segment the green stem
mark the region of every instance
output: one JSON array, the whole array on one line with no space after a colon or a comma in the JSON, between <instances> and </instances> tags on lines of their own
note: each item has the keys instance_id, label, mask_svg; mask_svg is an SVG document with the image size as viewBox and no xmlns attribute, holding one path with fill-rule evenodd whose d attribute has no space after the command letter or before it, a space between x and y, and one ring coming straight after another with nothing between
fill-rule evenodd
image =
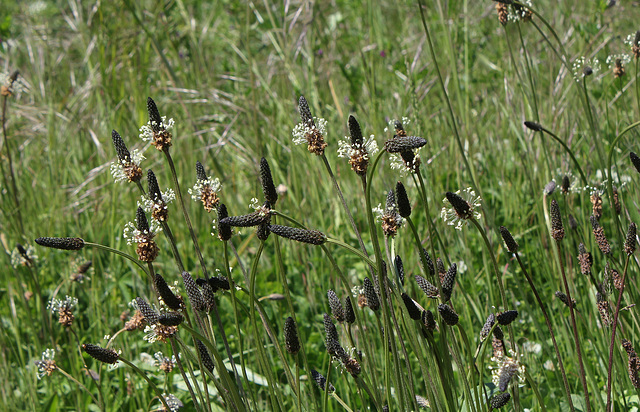
<instances>
[{"instance_id":1,"label":"green stem","mask_svg":"<svg viewBox=\"0 0 640 412\"><path fill-rule=\"evenodd\" d=\"M138 266L146 275L151 277L151 275L143 265L136 259L130 255L126 253L110 247L103 245L84 241L84 246L92 247L112 253L116 254L129 260Z\"/></svg>"},{"instance_id":2,"label":"green stem","mask_svg":"<svg viewBox=\"0 0 640 412\"><path fill-rule=\"evenodd\" d=\"M159 398L166 410L171 410L164 397L159 389L148 377L146 373L141 370L135 365L131 362L121 356L118 359L130 367L130 368L144 379L146 380L149 385L156 394L157 397Z\"/></svg>"}]
</instances>

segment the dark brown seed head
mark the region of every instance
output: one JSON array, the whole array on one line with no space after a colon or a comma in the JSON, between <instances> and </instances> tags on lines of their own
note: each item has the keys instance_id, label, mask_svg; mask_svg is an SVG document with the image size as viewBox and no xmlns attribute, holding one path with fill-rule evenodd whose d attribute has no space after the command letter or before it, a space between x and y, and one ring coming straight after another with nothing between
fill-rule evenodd
<instances>
[{"instance_id":1,"label":"dark brown seed head","mask_svg":"<svg viewBox=\"0 0 640 412\"><path fill-rule=\"evenodd\" d=\"M195 281L189 273L185 271L181 273L186 292L189 300L194 310L201 311L206 311L206 305L201 293Z\"/></svg>"},{"instance_id":2,"label":"dark brown seed head","mask_svg":"<svg viewBox=\"0 0 640 412\"><path fill-rule=\"evenodd\" d=\"M434 331L436 328L436 322L433 313L429 310L424 310L422 313L421 318L422 322L426 329L430 331Z\"/></svg>"},{"instance_id":3,"label":"dark brown seed head","mask_svg":"<svg viewBox=\"0 0 640 412\"><path fill-rule=\"evenodd\" d=\"M621 211L621 205L620 200L619 193L616 186L614 184L612 187L614 209L617 215L620 215Z\"/></svg>"},{"instance_id":4,"label":"dark brown seed head","mask_svg":"<svg viewBox=\"0 0 640 412\"><path fill-rule=\"evenodd\" d=\"M398 211L401 217L408 218L411 214L411 206L405 187L402 183L398 181L396 185L396 192Z\"/></svg>"},{"instance_id":5,"label":"dark brown seed head","mask_svg":"<svg viewBox=\"0 0 640 412\"><path fill-rule=\"evenodd\" d=\"M625 253L629 256L635 252L637 243L636 238L637 227L635 223L631 222L629 225L624 245L624 249Z\"/></svg>"},{"instance_id":6,"label":"dark brown seed head","mask_svg":"<svg viewBox=\"0 0 640 412\"><path fill-rule=\"evenodd\" d=\"M426 145L427 141L423 138L414 136L395 136L395 137L385 142L384 149L389 153L399 153L413 150L421 147Z\"/></svg>"},{"instance_id":7,"label":"dark brown seed head","mask_svg":"<svg viewBox=\"0 0 640 412\"><path fill-rule=\"evenodd\" d=\"M158 318L158 322L165 326L177 326L182 323L184 319L183 315L177 312L167 312L162 314Z\"/></svg>"},{"instance_id":8,"label":"dark brown seed head","mask_svg":"<svg viewBox=\"0 0 640 412\"><path fill-rule=\"evenodd\" d=\"M543 131L543 127L538 123L531 121L525 121L524 124L526 127L535 132L539 132Z\"/></svg>"},{"instance_id":9,"label":"dark brown seed head","mask_svg":"<svg viewBox=\"0 0 640 412\"><path fill-rule=\"evenodd\" d=\"M424 269L426 273L432 276L435 275L435 270L433 262L430 255L429 254L426 249L423 248L422 252L424 255L427 267L425 268Z\"/></svg>"},{"instance_id":10,"label":"dark brown seed head","mask_svg":"<svg viewBox=\"0 0 640 412\"><path fill-rule=\"evenodd\" d=\"M328 314L324 313L323 316L323 320L325 332L325 341L329 343L332 339L333 340L339 341L339 337L337 331L337 330L331 319L331 318Z\"/></svg>"},{"instance_id":11,"label":"dark brown seed head","mask_svg":"<svg viewBox=\"0 0 640 412\"><path fill-rule=\"evenodd\" d=\"M398 136L404 137L408 135L407 134L405 130L401 121L397 120L395 120L394 125L395 134Z\"/></svg>"},{"instance_id":12,"label":"dark brown seed head","mask_svg":"<svg viewBox=\"0 0 640 412\"><path fill-rule=\"evenodd\" d=\"M591 253L587 252L584 244L580 242L579 247L578 261L580 266L581 274L585 275L589 275L591 272L591 267L593 263L593 259L592 258Z\"/></svg>"},{"instance_id":13,"label":"dark brown seed head","mask_svg":"<svg viewBox=\"0 0 640 412\"><path fill-rule=\"evenodd\" d=\"M150 168L147 175L148 185L148 193L150 198L154 203L158 203L163 202L162 195L154 172Z\"/></svg>"},{"instance_id":14,"label":"dark brown seed head","mask_svg":"<svg viewBox=\"0 0 640 412\"><path fill-rule=\"evenodd\" d=\"M156 133L161 131L161 127L162 119L156 105L154 101L151 97L148 97L147 102L147 107L149 118L153 132Z\"/></svg>"},{"instance_id":15,"label":"dark brown seed head","mask_svg":"<svg viewBox=\"0 0 640 412\"><path fill-rule=\"evenodd\" d=\"M414 277L418 285L429 298L433 299L437 299L440 295L437 287L421 276L416 274Z\"/></svg>"},{"instance_id":16,"label":"dark brown seed head","mask_svg":"<svg viewBox=\"0 0 640 412\"><path fill-rule=\"evenodd\" d=\"M285 346L287 351L292 354L297 354L300 349L300 343L298 335L297 328L295 321L292 317L288 317L285 321L284 329L285 341Z\"/></svg>"},{"instance_id":17,"label":"dark brown seed head","mask_svg":"<svg viewBox=\"0 0 640 412\"><path fill-rule=\"evenodd\" d=\"M197 176L197 180L201 181L205 181L209 179L208 178L203 165L202 165L200 161L196 161L196 168Z\"/></svg>"},{"instance_id":18,"label":"dark brown seed head","mask_svg":"<svg viewBox=\"0 0 640 412\"><path fill-rule=\"evenodd\" d=\"M402 157L405 167L411 171L417 173L421 163L420 157L417 157L413 150L408 150L400 152L400 156Z\"/></svg>"},{"instance_id":19,"label":"dark brown seed head","mask_svg":"<svg viewBox=\"0 0 640 412\"><path fill-rule=\"evenodd\" d=\"M345 321L350 324L352 324L355 322L356 318L353 306L349 295L345 299L344 305Z\"/></svg>"},{"instance_id":20,"label":"dark brown seed head","mask_svg":"<svg viewBox=\"0 0 640 412\"><path fill-rule=\"evenodd\" d=\"M209 277L208 282L213 291L213 292L217 292L218 290L222 290L229 291L231 287L229 281L226 277L222 276L219 276L215 277Z\"/></svg>"},{"instance_id":21,"label":"dark brown seed head","mask_svg":"<svg viewBox=\"0 0 640 412\"><path fill-rule=\"evenodd\" d=\"M103 348L97 345L91 344L83 344L82 347L83 351L85 352L93 358L101 362L109 364L115 364L119 358L119 354L115 350Z\"/></svg>"},{"instance_id":22,"label":"dark brown seed head","mask_svg":"<svg viewBox=\"0 0 640 412\"><path fill-rule=\"evenodd\" d=\"M353 115L350 115L348 121L349 130L350 134L351 142L352 146L363 145L363 138L361 129L359 123Z\"/></svg>"},{"instance_id":23,"label":"dark brown seed head","mask_svg":"<svg viewBox=\"0 0 640 412\"><path fill-rule=\"evenodd\" d=\"M367 301L367 305L371 310L376 311L380 308L380 302L379 300L373 284L368 277L365 277L364 282L364 294Z\"/></svg>"},{"instance_id":24,"label":"dark brown seed head","mask_svg":"<svg viewBox=\"0 0 640 412\"><path fill-rule=\"evenodd\" d=\"M560 211L559 206L554 198L551 202L550 207L551 231L551 236L555 241L560 242L564 237L564 230Z\"/></svg>"},{"instance_id":25,"label":"dark brown seed head","mask_svg":"<svg viewBox=\"0 0 640 412\"><path fill-rule=\"evenodd\" d=\"M395 264L396 269L401 284L404 285L405 278L403 262L399 255L397 255L394 262Z\"/></svg>"},{"instance_id":26,"label":"dark brown seed head","mask_svg":"<svg viewBox=\"0 0 640 412\"><path fill-rule=\"evenodd\" d=\"M508 310L499 313L496 315L496 319L500 325L506 326L513 322L518 316L518 311L516 310Z\"/></svg>"},{"instance_id":27,"label":"dark brown seed head","mask_svg":"<svg viewBox=\"0 0 640 412\"><path fill-rule=\"evenodd\" d=\"M493 396L490 400L490 405L492 409L499 409L506 405L509 401L511 397L510 393L508 392L502 392Z\"/></svg>"},{"instance_id":28,"label":"dark brown seed head","mask_svg":"<svg viewBox=\"0 0 640 412\"><path fill-rule=\"evenodd\" d=\"M444 303L450 300L453 289L455 284L455 280L457 272L457 265L453 262L443 278L441 285L442 289L442 296Z\"/></svg>"},{"instance_id":29,"label":"dark brown seed head","mask_svg":"<svg viewBox=\"0 0 640 412\"><path fill-rule=\"evenodd\" d=\"M562 193L564 194L568 194L570 190L570 184L571 186L570 180L568 175L564 175L562 180L561 189Z\"/></svg>"},{"instance_id":30,"label":"dark brown seed head","mask_svg":"<svg viewBox=\"0 0 640 412\"><path fill-rule=\"evenodd\" d=\"M137 309L140 311L148 325L152 325L158 323L158 315L144 299L138 296L135 300Z\"/></svg>"},{"instance_id":31,"label":"dark brown seed head","mask_svg":"<svg viewBox=\"0 0 640 412\"><path fill-rule=\"evenodd\" d=\"M265 210L261 209L249 214L237 216L230 216L220 219L219 223L221 224L228 225L234 227L249 227L258 226L266 221L268 221L271 215Z\"/></svg>"},{"instance_id":32,"label":"dark brown seed head","mask_svg":"<svg viewBox=\"0 0 640 412\"><path fill-rule=\"evenodd\" d=\"M636 153L632 152L630 152L630 159L633 165L640 174L640 157L637 156Z\"/></svg>"},{"instance_id":33,"label":"dark brown seed head","mask_svg":"<svg viewBox=\"0 0 640 412\"><path fill-rule=\"evenodd\" d=\"M201 294L204 301L206 310L210 312L215 305L215 291L218 289L213 289L207 280L202 278L198 278L200 279L196 279L196 283L201 289Z\"/></svg>"},{"instance_id":34,"label":"dark brown seed head","mask_svg":"<svg viewBox=\"0 0 640 412\"><path fill-rule=\"evenodd\" d=\"M458 315L449 305L445 304L441 304L438 306L438 310L443 320L446 324L450 326L454 326L458 323L459 319Z\"/></svg>"},{"instance_id":35,"label":"dark brown seed head","mask_svg":"<svg viewBox=\"0 0 640 412\"><path fill-rule=\"evenodd\" d=\"M459 218L464 220L469 219L473 217L473 210L470 204L459 195L455 193L451 192L446 192L446 198L449 202L453 208L455 212Z\"/></svg>"},{"instance_id":36,"label":"dark brown seed head","mask_svg":"<svg viewBox=\"0 0 640 412\"><path fill-rule=\"evenodd\" d=\"M555 296L563 303L567 306L571 306L575 307L576 305L576 300L572 298L570 303L568 296L564 293L560 291L555 291Z\"/></svg>"},{"instance_id":37,"label":"dark brown seed head","mask_svg":"<svg viewBox=\"0 0 640 412\"><path fill-rule=\"evenodd\" d=\"M268 202L274 207L278 199L278 194L275 187L269 165L266 159L262 156L260 163L260 174L262 186L263 191L265 199Z\"/></svg>"},{"instance_id":38,"label":"dark brown seed head","mask_svg":"<svg viewBox=\"0 0 640 412\"><path fill-rule=\"evenodd\" d=\"M402 297L404 303L407 309L407 311L411 319L416 320L420 320L421 318L421 313L414 301L410 296L405 293L402 293L401 297Z\"/></svg>"},{"instance_id":39,"label":"dark brown seed head","mask_svg":"<svg viewBox=\"0 0 640 412\"><path fill-rule=\"evenodd\" d=\"M596 293L596 298L598 310L601 318L602 324L604 327L611 326L613 322L612 321L610 313L610 305L605 294L600 291Z\"/></svg>"},{"instance_id":40,"label":"dark brown seed head","mask_svg":"<svg viewBox=\"0 0 640 412\"><path fill-rule=\"evenodd\" d=\"M446 272L446 270L444 264L444 263L441 258L436 258L436 268L438 273L441 280L442 281Z\"/></svg>"},{"instance_id":41,"label":"dark brown seed head","mask_svg":"<svg viewBox=\"0 0 640 412\"><path fill-rule=\"evenodd\" d=\"M583 71L584 78L585 77L587 77L593 74L593 69L592 67L587 65L588 66L584 66L582 71Z\"/></svg>"},{"instance_id":42,"label":"dark brown seed head","mask_svg":"<svg viewBox=\"0 0 640 412\"><path fill-rule=\"evenodd\" d=\"M594 236L597 244L598 244L599 248L603 254L608 255L611 253L611 248L609 243L606 237L604 230L600 225L597 218L593 214L590 218Z\"/></svg>"},{"instance_id":43,"label":"dark brown seed head","mask_svg":"<svg viewBox=\"0 0 640 412\"><path fill-rule=\"evenodd\" d=\"M80 238L70 237L65 237L61 238L57 237L40 237L34 240L38 245L46 247L64 250L81 250L84 246L84 240Z\"/></svg>"},{"instance_id":44,"label":"dark brown seed head","mask_svg":"<svg viewBox=\"0 0 640 412\"><path fill-rule=\"evenodd\" d=\"M326 240L326 236L321 232L313 230L309 230L279 225L269 225L269 230L276 235L297 241L314 245L322 245Z\"/></svg>"},{"instance_id":45,"label":"dark brown seed head","mask_svg":"<svg viewBox=\"0 0 640 412\"><path fill-rule=\"evenodd\" d=\"M136 226L139 231L146 234L150 233L150 230L148 222L146 215L144 211L141 207L138 207L137 211L136 212Z\"/></svg>"},{"instance_id":46,"label":"dark brown seed head","mask_svg":"<svg viewBox=\"0 0 640 412\"><path fill-rule=\"evenodd\" d=\"M196 339L196 344L198 352L202 361L202 364L209 372L213 373L214 368L214 364L212 360L208 350L205 345L201 341Z\"/></svg>"},{"instance_id":47,"label":"dark brown seed head","mask_svg":"<svg viewBox=\"0 0 640 412\"><path fill-rule=\"evenodd\" d=\"M496 1L496 3L495 7L498 15L498 19L501 24L501 25L506 26L508 22L509 10L508 6L501 1L506 1L507 0L500 0L500 1Z\"/></svg>"},{"instance_id":48,"label":"dark brown seed head","mask_svg":"<svg viewBox=\"0 0 640 412\"><path fill-rule=\"evenodd\" d=\"M504 347L503 337L500 338L496 337L496 334L494 329L494 335L492 339L492 349L493 357L497 358L501 358L504 356L505 352L505 345ZM498 328L500 327L496 327L496 331Z\"/></svg>"},{"instance_id":49,"label":"dark brown seed head","mask_svg":"<svg viewBox=\"0 0 640 412\"><path fill-rule=\"evenodd\" d=\"M300 96L298 106L301 119L303 123L307 126L311 127L315 127L314 121L307 101L304 96Z\"/></svg>"},{"instance_id":50,"label":"dark brown seed head","mask_svg":"<svg viewBox=\"0 0 640 412\"><path fill-rule=\"evenodd\" d=\"M336 339L332 339L326 342L327 352L332 356L340 360L343 364L348 361L350 357L345 350Z\"/></svg>"},{"instance_id":51,"label":"dark brown seed head","mask_svg":"<svg viewBox=\"0 0 640 412\"><path fill-rule=\"evenodd\" d=\"M341 302L334 291L330 289L327 293L329 304L332 314L336 320L336 321L341 322L345 322L345 315L343 307Z\"/></svg>"},{"instance_id":52,"label":"dark brown seed head","mask_svg":"<svg viewBox=\"0 0 640 412\"><path fill-rule=\"evenodd\" d=\"M175 311L179 310L182 305L182 299L177 297L174 293L169 287L164 278L157 272L154 276L154 283L156 290L164 303L171 309Z\"/></svg>"},{"instance_id":53,"label":"dark brown seed head","mask_svg":"<svg viewBox=\"0 0 640 412\"><path fill-rule=\"evenodd\" d=\"M480 335L481 341L484 341L488 336L492 329L494 324L495 324L495 316L492 312L488 317L486 321L481 330Z\"/></svg>"},{"instance_id":54,"label":"dark brown seed head","mask_svg":"<svg viewBox=\"0 0 640 412\"><path fill-rule=\"evenodd\" d=\"M118 158L121 163L131 163L131 155L119 133L115 130L112 130L112 139Z\"/></svg>"},{"instance_id":55,"label":"dark brown seed head","mask_svg":"<svg viewBox=\"0 0 640 412\"><path fill-rule=\"evenodd\" d=\"M640 58L640 30L638 30L635 35L634 40L632 46L632 52L634 56L636 59Z\"/></svg>"},{"instance_id":56,"label":"dark brown seed head","mask_svg":"<svg viewBox=\"0 0 640 412\"><path fill-rule=\"evenodd\" d=\"M328 390L329 392L333 392L335 391L335 387L330 383L327 385L326 384L327 382L325 377L314 369L312 369L311 372L311 376L321 390L324 391L326 385Z\"/></svg>"},{"instance_id":57,"label":"dark brown seed head","mask_svg":"<svg viewBox=\"0 0 640 412\"><path fill-rule=\"evenodd\" d=\"M500 226L500 232L504 241L508 251L511 253L517 253L519 246L507 228L503 226Z\"/></svg>"},{"instance_id":58,"label":"dark brown seed head","mask_svg":"<svg viewBox=\"0 0 640 412\"><path fill-rule=\"evenodd\" d=\"M78 274L85 274L90 269L92 265L92 261L87 261L80 266L77 271Z\"/></svg>"},{"instance_id":59,"label":"dark brown seed head","mask_svg":"<svg viewBox=\"0 0 640 412\"><path fill-rule=\"evenodd\" d=\"M501 326L496 326L493 330L493 337L498 340L502 341L504 339L504 335L503 330L499 327Z\"/></svg>"},{"instance_id":60,"label":"dark brown seed head","mask_svg":"<svg viewBox=\"0 0 640 412\"><path fill-rule=\"evenodd\" d=\"M231 225L222 223L222 220L228 217L228 212L225 204L220 203L217 210L218 216L218 235L219 239L223 241L227 241L231 239L233 233L232 232Z\"/></svg>"},{"instance_id":61,"label":"dark brown seed head","mask_svg":"<svg viewBox=\"0 0 640 412\"><path fill-rule=\"evenodd\" d=\"M600 220L602 216L603 202L599 192L598 191L594 191L590 196L590 200L592 204L592 209L593 215L596 219Z\"/></svg>"}]
</instances>

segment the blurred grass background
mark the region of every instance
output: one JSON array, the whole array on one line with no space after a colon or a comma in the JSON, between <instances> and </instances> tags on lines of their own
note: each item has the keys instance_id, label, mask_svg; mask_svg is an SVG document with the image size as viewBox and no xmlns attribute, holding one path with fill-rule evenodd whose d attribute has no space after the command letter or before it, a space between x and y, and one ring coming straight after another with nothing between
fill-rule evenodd
<instances>
[{"instance_id":1,"label":"blurred grass background","mask_svg":"<svg viewBox=\"0 0 640 412\"><path fill-rule=\"evenodd\" d=\"M367 232L359 179L336 153L337 141L347 134L347 116L355 114L366 135L373 134L380 145L393 134L384 130L390 119L409 117L408 132L429 140L422 154L434 220L444 240L447 255L460 266L458 311L469 336L475 336L484 322L496 294L486 251L475 231L454 231L437 216L445 193L472 185L457 147L415 2L359 1L252 1L3 1L0 14L0 66L3 72L19 71L27 90L8 99L6 126L17 181L23 229L4 179L2 186L0 232L5 258L0 284L0 369L4 371L0 386L0 403L5 410L81 409L90 399L59 376L38 381L32 364L48 346L62 348L58 363L76 376L83 375L74 337L52 320L52 336L40 322L40 302L23 296L34 288L25 267L12 267L10 257L17 244L31 245L37 236L75 236L132 252L122 237L123 224L134 219L137 193L131 186L114 183L108 169L115 156L110 137L111 129L118 130L130 148L143 148L137 129L147 121L145 98L153 96L162 114L175 119L173 155L184 192L195 183L195 161L200 159L209 173L223 182L221 197L231 214L246 214L251 197L259 197L258 163L261 156L268 158L276 182L288 188L277 208L310 226L356 246L356 241L320 160L291 142L291 130L298 121L297 98L304 93L315 116L328 119L327 154L360 229ZM522 246L522 254L555 313L561 352L566 356L573 393L580 393L576 366L569 361L574 349L568 326L568 309L550 298L562 286L544 221L542 189L550 180L578 174L560 145L523 127L523 120L536 119L570 145L593 186L601 187L604 167L596 154L596 144L608 151L615 135L638 118L633 62L620 82L603 63L607 55L630 52L622 40L637 30L638 2L626 1L606 9L604 2L535 2L534 6L557 31L571 61L581 56L598 56L604 69L588 81L598 135L592 135L574 78L531 24L500 26L492 1L427 2L425 13L466 152L483 197L484 219L506 280L509 298L521 312L518 339L543 344L542 353L526 353L525 362L548 402L563 397L559 374L542 367L552 354L543 320L496 231L499 225L508 226ZM37 248L37 274L44 297L72 295L80 301L75 323L82 342L98 342L121 327L120 315L135 296L149 294L151 289L128 262L90 250L75 254ZM284 246L286 273L298 310L299 323L313 363L326 364L321 322L329 287L345 293L322 252L287 242ZM621 249L624 229L630 220L638 222L637 175L629 169L628 152L637 148L638 133L632 129L614 150L614 168L627 183L619 189L626 212L618 219L604 195L604 225L615 248ZM606 384L606 360L599 355L609 343L599 324L593 284L579 278L575 285L588 359L595 381ZM591 210L588 191L564 197L563 210L574 215L579 225L565 244L568 271L576 275L577 244L583 241L595 256L594 271L601 280L605 261L597 254L588 220ZM137 410L146 408L153 394L126 370L108 376L116 397L112 409ZM221 243L211 236L211 218L194 201L189 205L208 264L221 269ZM400 178L409 188L409 197L418 201L413 181L390 170L385 156L372 193L375 204L384 202L384 194ZM283 293L274 270L272 245L262 258L258 289L260 294ZM188 268L197 269L185 225L175 208L171 220ZM407 273L419 273L418 261L409 231L399 235L396 249L403 257ZM337 250L335 257L354 285L360 284L366 272L361 260ZM162 188L169 185L169 171L154 148L146 148L143 169L153 168ZM126 335L118 345L131 353L156 352L138 335ZM91 278L80 285L69 280L75 264L93 260ZM254 252L258 244L249 229L233 239L242 255ZM171 280L179 278L167 249L158 259L158 271ZM288 315L285 304L274 302L267 305L276 325ZM426 239L427 220L418 208L414 218ZM616 357L617 379L624 381L626 358ZM533 403L533 394L523 389L523 406ZM535 88L527 81L526 49ZM631 274L632 298L638 298L636 279ZM638 324L629 325L628 333L637 337ZM222 300L222 309L231 318L230 304Z\"/></svg>"}]
</instances>

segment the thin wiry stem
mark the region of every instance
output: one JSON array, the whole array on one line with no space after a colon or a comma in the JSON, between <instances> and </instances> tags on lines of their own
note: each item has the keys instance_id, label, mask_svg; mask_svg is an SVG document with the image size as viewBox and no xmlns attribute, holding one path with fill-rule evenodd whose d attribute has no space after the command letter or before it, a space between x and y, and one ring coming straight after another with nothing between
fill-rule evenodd
<instances>
[{"instance_id":1,"label":"thin wiry stem","mask_svg":"<svg viewBox=\"0 0 640 412\"><path fill-rule=\"evenodd\" d=\"M607 401L605 411L608 412L612 411L612 402L611 398L612 382L613 355L618 321L621 302L625 286L628 266L631 255L628 255L625 264L622 280L622 285L619 292L615 311L610 344L609 348L609 352L607 380Z\"/></svg>"},{"instance_id":2,"label":"thin wiry stem","mask_svg":"<svg viewBox=\"0 0 640 412\"><path fill-rule=\"evenodd\" d=\"M591 412L588 389L586 379L580 343L573 305L569 305L571 321L573 330L575 344L580 370L580 376L585 396L585 403L587 408L587 412ZM572 302L572 299L563 264L561 244L556 242L559 263L566 295L569 302Z\"/></svg>"}]
</instances>

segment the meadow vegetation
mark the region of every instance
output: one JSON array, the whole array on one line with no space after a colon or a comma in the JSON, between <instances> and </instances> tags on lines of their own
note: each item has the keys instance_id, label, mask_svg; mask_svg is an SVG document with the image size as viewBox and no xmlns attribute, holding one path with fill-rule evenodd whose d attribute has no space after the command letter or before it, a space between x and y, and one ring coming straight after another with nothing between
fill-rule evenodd
<instances>
[{"instance_id":1,"label":"meadow vegetation","mask_svg":"<svg viewBox=\"0 0 640 412\"><path fill-rule=\"evenodd\" d=\"M492 410L632 411L640 408L640 324L636 225L640 220L639 130L640 111L638 6L634 2L388 1L116 1L69 0L3 3L0 19L1 122L0 238L4 260L0 283L0 410L198 410L425 410L478 412Z\"/></svg>"}]
</instances>

